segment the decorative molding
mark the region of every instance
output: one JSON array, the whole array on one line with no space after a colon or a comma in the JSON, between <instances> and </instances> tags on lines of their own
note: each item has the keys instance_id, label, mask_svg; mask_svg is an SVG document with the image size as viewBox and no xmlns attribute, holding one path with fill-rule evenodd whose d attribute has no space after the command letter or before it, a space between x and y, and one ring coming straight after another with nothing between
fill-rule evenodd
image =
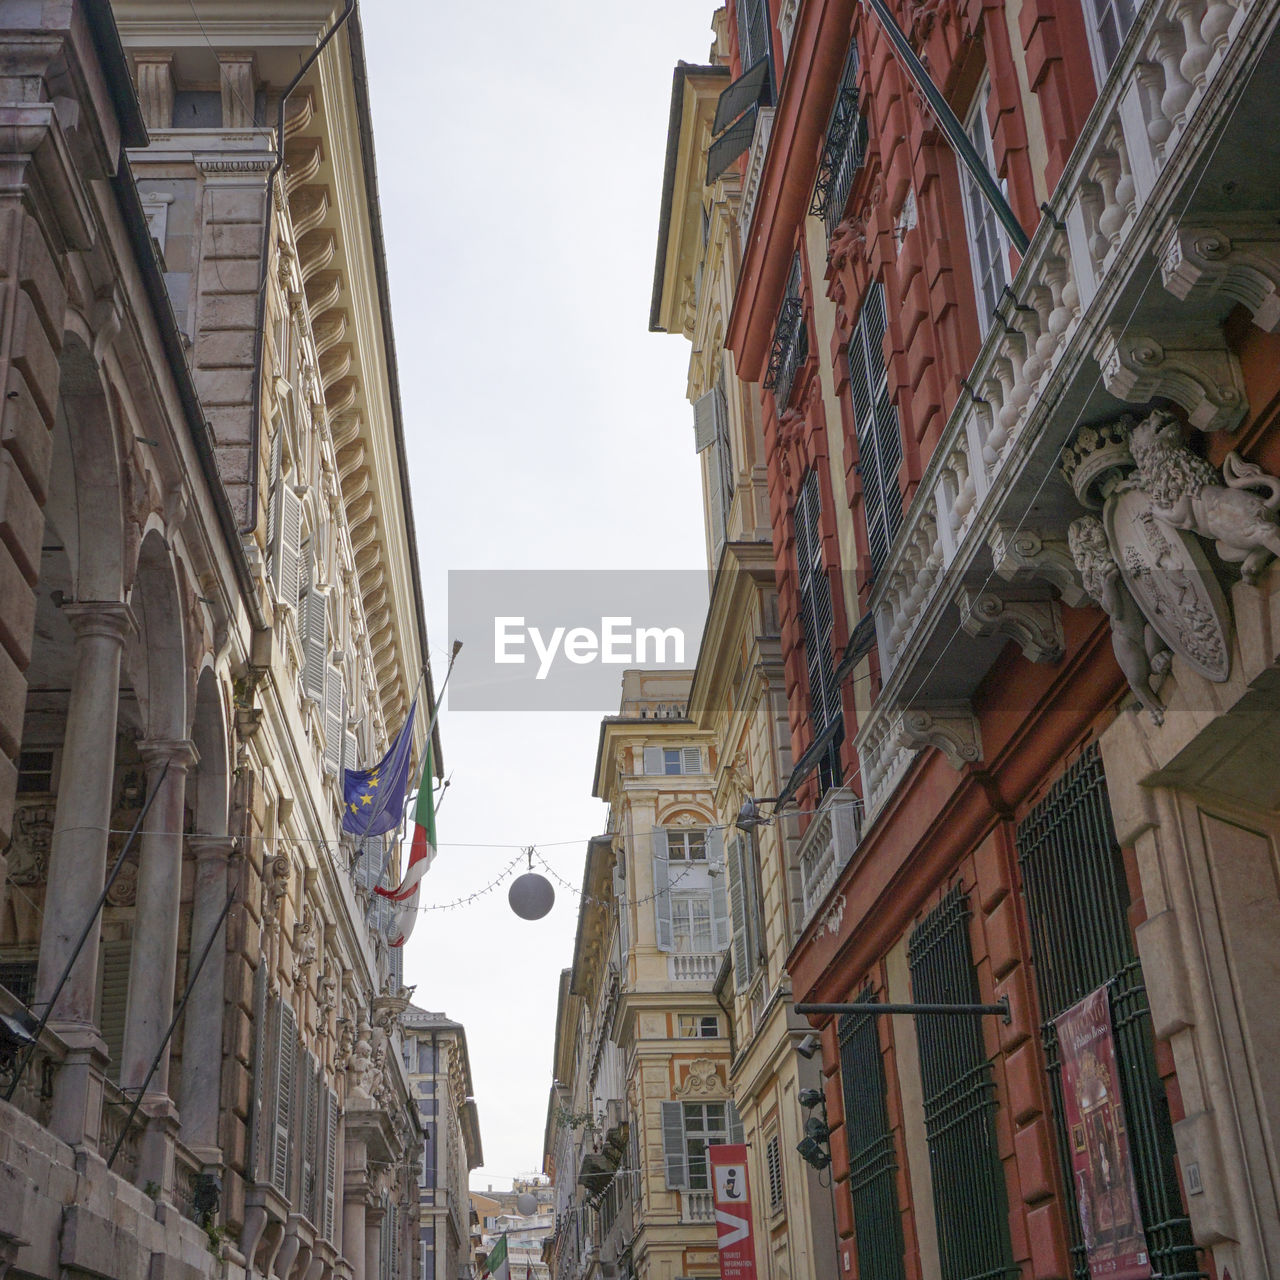
<instances>
[{"instance_id":1,"label":"decorative molding","mask_svg":"<svg viewBox=\"0 0 1280 1280\"><path fill-rule=\"evenodd\" d=\"M961 614L961 625L965 632L977 638L1002 635L1017 642L1029 662L1050 663L1060 661L1065 651L1065 640L1057 601L1045 596L1020 593L1008 595L998 590L972 591L963 586L957 594L956 602Z\"/></svg>"},{"instance_id":2,"label":"decorative molding","mask_svg":"<svg viewBox=\"0 0 1280 1280\"><path fill-rule=\"evenodd\" d=\"M742 185L741 205L738 215L738 221L741 240L745 245L750 228L756 200L759 194L763 173L763 168L775 112L773 108L761 108L758 115L756 127L748 158L746 175Z\"/></svg>"},{"instance_id":3,"label":"decorative molding","mask_svg":"<svg viewBox=\"0 0 1280 1280\"><path fill-rule=\"evenodd\" d=\"M814 941L818 940L828 934L834 937L838 934L843 918L847 903L846 895L840 893L833 901L831 906L822 917L814 933Z\"/></svg>"},{"instance_id":4,"label":"decorative molding","mask_svg":"<svg viewBox=\"0 0 1280 1280\"><path fill-rule=\"evenodd\" d=\"M1232 430L1240 423L1247 409L1244 381L1236 356L1227 348L1223 334L1217 326L1199 326L1193 329L1168 328L1150 332L1128 332L1111 326L1104 330L1095 352L1107 390L1122 400L1146 403L1158 397L1173 401L1187 411L1189 425L1206 432Z\"/></svg>"},{"instance_id":5,"label":"decorative molding","mask_svg":"<svg viewBox=\"0 0 1280 1280\"><path fill-rule=\"evenodd\" d=\"M1019 587L1043 581L1058 590L1063 602L1078 609L1088 602L1089 596L1080 586L1068 543L1064 540L1044 536L1035 531L997 523L988 537L996 572L1005 581Z\"/></svg>"},{"instance_id":6,"label":"decorative molding","mask_svg":"<svg viewBox=\"0 0 1280 1280\"><path fill-rule=\"evenodd\" d=\"M729 1093L720 1074L719 1065L711 1059L699 1058L690 1063L684 1080L675 1091L676 1097L728 1097Z\"/></svg>"},{"instance_id":7,"label":"decorative molding","mask_svg":"<svg viewBox=\"0 0 1280 1280\"><path fill-rule=\"evenodd\" d=\"M172 72L172 54L147 51L139 51L134 55L136 87L139 103L144 122L148 130L171 129L173 124L175 93Z\"/></svg>"},{"instance_id":8,"label":"decorative molding","mask_svg":"<svg viewBox=\"0 0 1280 1280\"><path fill-rule=\"evenodd\" d=\"M782 0L778 13L777 24L782 46L784 63L789 56L790 48L799 7L799 0Z\"/></svg>"},{"instance_id":9,"label":"decorative molding","mask_svg":"<svg viewBox=\"0 0 1280 1280\"><path fill-rule=\"evenodd\" d=\"M983 758L979 724L968 703L940 703L897 708L892 719L891 737L898 747L913 749L934 747L943 753L952 767L958 770L966 765L980 762Z\"/></svg>"},{"instance_id":10,"label":"decorative molding","mask_svg":"<svg viewBox=\"0 0 1280 1280\"><path fill-rule=\"evenodd\" d=\"M1200 301L1220 293L1249 309L1255 324L1269 333L1280 329L1280 225L1221 214L1208 221L1170 222L1157 252L1165 287L1181 301Z\"/></svg>"}]
</instances>

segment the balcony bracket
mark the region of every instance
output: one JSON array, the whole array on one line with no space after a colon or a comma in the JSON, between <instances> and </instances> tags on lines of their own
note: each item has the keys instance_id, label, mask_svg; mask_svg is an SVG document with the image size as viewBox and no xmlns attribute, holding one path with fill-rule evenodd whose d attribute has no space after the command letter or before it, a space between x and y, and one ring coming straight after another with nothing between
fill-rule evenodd
<instances>
[{"instance_id":1,"label":"balcony bracket","mask_svg":"<svg viewBox=\"0 0 1280 1280\"><path fill-rule=\"evenodd\" d=\"M1064 602L1074 608L1083 607L1092 602L1080 583L1067 541L1043 535L1036 531L997 523L990 536L989 543L997 574L1005 581L1016 586L1026 586L1033 583L1047 583L1056 589Z\"/></svg>"},{"instance_id":2,"label":"balcony bracket","mask_svg":"<svg viewBox=\"0 0 1280 1280\"><path fill-rule=\"evenodd\" d=\"M1189 424L1203 432L1230 431L1239 424L1248 408L1243 378L1236 356L1228 349L1220 325L1200 325L1193 328L1154 327L1145 331L1106 328L1099 341L1096 354L1107 390L1120 399L1143 404L1160 397L1180 405L1186 411Z\"/></svg>"},{"instance_id":3,"label":"balcony bracket","mask_svg":"<svg viewBox=\"0 0 1280 1280\"><path fill-rule=\"evenodd\" d=\"M1034 594L1030 591L1007 592L999 590L974 591L962 586L955 597L961 616L961 625L966 633L978 638L1002 635L1017 642L1026 658L1031 662L1052 663L1059 661L1065 652L1065 640L1058 603L1044 593Z\"/></svg>"},{"instance_id":4,"label":"balcony bracket","mask_svg":"<svg viewBox=\"0 0 1280 1280\"><path fill-rule=\"evenodd\" d=\"M1218 215L1211 219L1168 224L1157 251L1164 285L1176 297L1185 302L1200 302L1223 294L1229 301L1240 303L1251 312L1254 324L1268 332L1280 330L1280 229L1273 221L1251 216Z\"/></svg>"},{"instance_id":5,"label":"balcony bracket","mask_svg":"<svg viewBox=\"0 0 1280 1280\"><path fill-rule=\"evenodd\" d=\"M898 747L916 749L931 746L941 751L956 770L983 760L979 724L967 703L940 703L899 708L894 716L891 736Z\"/></svg>"}]
</instances>

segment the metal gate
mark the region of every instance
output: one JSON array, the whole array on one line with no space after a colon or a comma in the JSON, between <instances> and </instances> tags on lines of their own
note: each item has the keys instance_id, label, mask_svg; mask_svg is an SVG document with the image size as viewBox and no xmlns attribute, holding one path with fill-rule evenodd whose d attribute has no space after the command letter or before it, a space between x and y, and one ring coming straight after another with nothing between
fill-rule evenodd
<instances>
[{"instance_id":1,"label":"metal gate","mask_svg":"<svg viewBox=\"0 0 1280 1280\"><path fill-rule=\"evenodd\" d=\"M1129 899L1121 853L1114 832L1100 753L1095 743L1068 770L1017 829L1017 841L1031 934L1032 959L1043 1023L1041 1028L1064 1185L1068 1188L1069 1228L1074 1275L1082 1280L1089 1276L1072 1178L1061 1090L1061 1067L1054 1019L1096 988L1108 986L1119 1071L1137 1187L1153 1271L1165 1280L1186 1280L1206 1274L1200 1270L1175 1171L1175 1151L1166 1095L1156 1069L1153 1033L1145 988L1128 920Z\"/></svg>"}]
</instances>

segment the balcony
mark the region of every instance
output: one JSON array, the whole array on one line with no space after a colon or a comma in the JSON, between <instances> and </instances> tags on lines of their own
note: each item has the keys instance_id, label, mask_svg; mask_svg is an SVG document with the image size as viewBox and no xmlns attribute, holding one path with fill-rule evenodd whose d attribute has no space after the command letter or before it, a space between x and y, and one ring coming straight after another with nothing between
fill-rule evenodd
<instances>
[{"instance_id":1,"label":"balcony","mask_svg":"<svg viewBox=\"0 0 1280 1280\"><path fill-rule=\"evenodd\" d=\"M713 1223L715 1219L714 1195L711 1191L686 1191L681 1191L681 1222L690 1224L695 1223Z\"/></svg>"},{"instance_id":2,"label":"balcony","mask_svg":"<svg viewBox=\"0 0 1280 1280\"><path fill-rule=\"evenodd\" d=\"M802 839L798 855L802 888L802 928L806 927L834 885L840 873L851 859L859 844L862 824L862 802L854 793L844 787L827 792L820 811L811 822Z\"/></svg>"},{"instance_id":3,"label":"balcony","mask_svg":"<svg viewBox=\"0 0 1280 1280\"><path fill-rule=\"evenodd\" d=\"M673 954L668 957L669 976L671 981L709 983L715 980L722 961L722 953L690 953L688 954Z\"/></svg>"},{"instance_id":4,"label":"balcony","mask_svg":"<svg viewBox=\"0 0 1280 1280\"><path fill-rule=\"evenodd\" d=\"M967 700L1010 638L1034 661L1055 661L1063 652L1058 600L1085 603L1066 542L1066 526L1084 512L1057 473L1061 449L1077 425L1116 416L1118 401L1173 400L1200 431L1230 430L1246 411L1242 377L1220 327L1231 306L1242 302L1265 329L1280 326L1276 303L1280 270L1269 210L1280 166L1273 152L1250 143L1267 118L1270 75L1264 66L1251 100L1243 99L1258 62L1274 63L1275 0L1148 0L1139 14L994 322L922 480L871 597L885 686L856 738L868 821L874 819L923 747L939 747L955 767L982 760L982 743Z\"/></svg>"}]
</instances>

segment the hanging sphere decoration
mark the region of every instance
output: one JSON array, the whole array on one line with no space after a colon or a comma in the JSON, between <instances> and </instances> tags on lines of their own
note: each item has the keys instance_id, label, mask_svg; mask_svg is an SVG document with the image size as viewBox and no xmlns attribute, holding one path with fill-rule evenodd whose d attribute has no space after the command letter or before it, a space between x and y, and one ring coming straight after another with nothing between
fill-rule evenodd
<instances>
[{"instance_id":1,"label":"hanging sphere decoration","mask_svg":"<svg viewBox=\"0 0 1280 1280\"><path fill-rule=\"evenodd\" d=\"M515 1204L518 1213L527 1217L533 1215L538 1207L538 1201L536 1196L529 1192L523 1192L516 1197Z\"/></svg>"},{"instance_id":2,"label":"hanging sphere decoration","mask_svg":"<svg viewBox=\"0 0 1280 1280\"><path fill-rule=\"evenodd\" d=\"M554 905L555 893L550 881L532 869L532 860L535 850L532 845L524 849L528 862L528 871L517 878L511 885L508 895L509 903L514 913L520 918L531 921L539 920L546 916Z\"/></svg>"}]
</instances>

